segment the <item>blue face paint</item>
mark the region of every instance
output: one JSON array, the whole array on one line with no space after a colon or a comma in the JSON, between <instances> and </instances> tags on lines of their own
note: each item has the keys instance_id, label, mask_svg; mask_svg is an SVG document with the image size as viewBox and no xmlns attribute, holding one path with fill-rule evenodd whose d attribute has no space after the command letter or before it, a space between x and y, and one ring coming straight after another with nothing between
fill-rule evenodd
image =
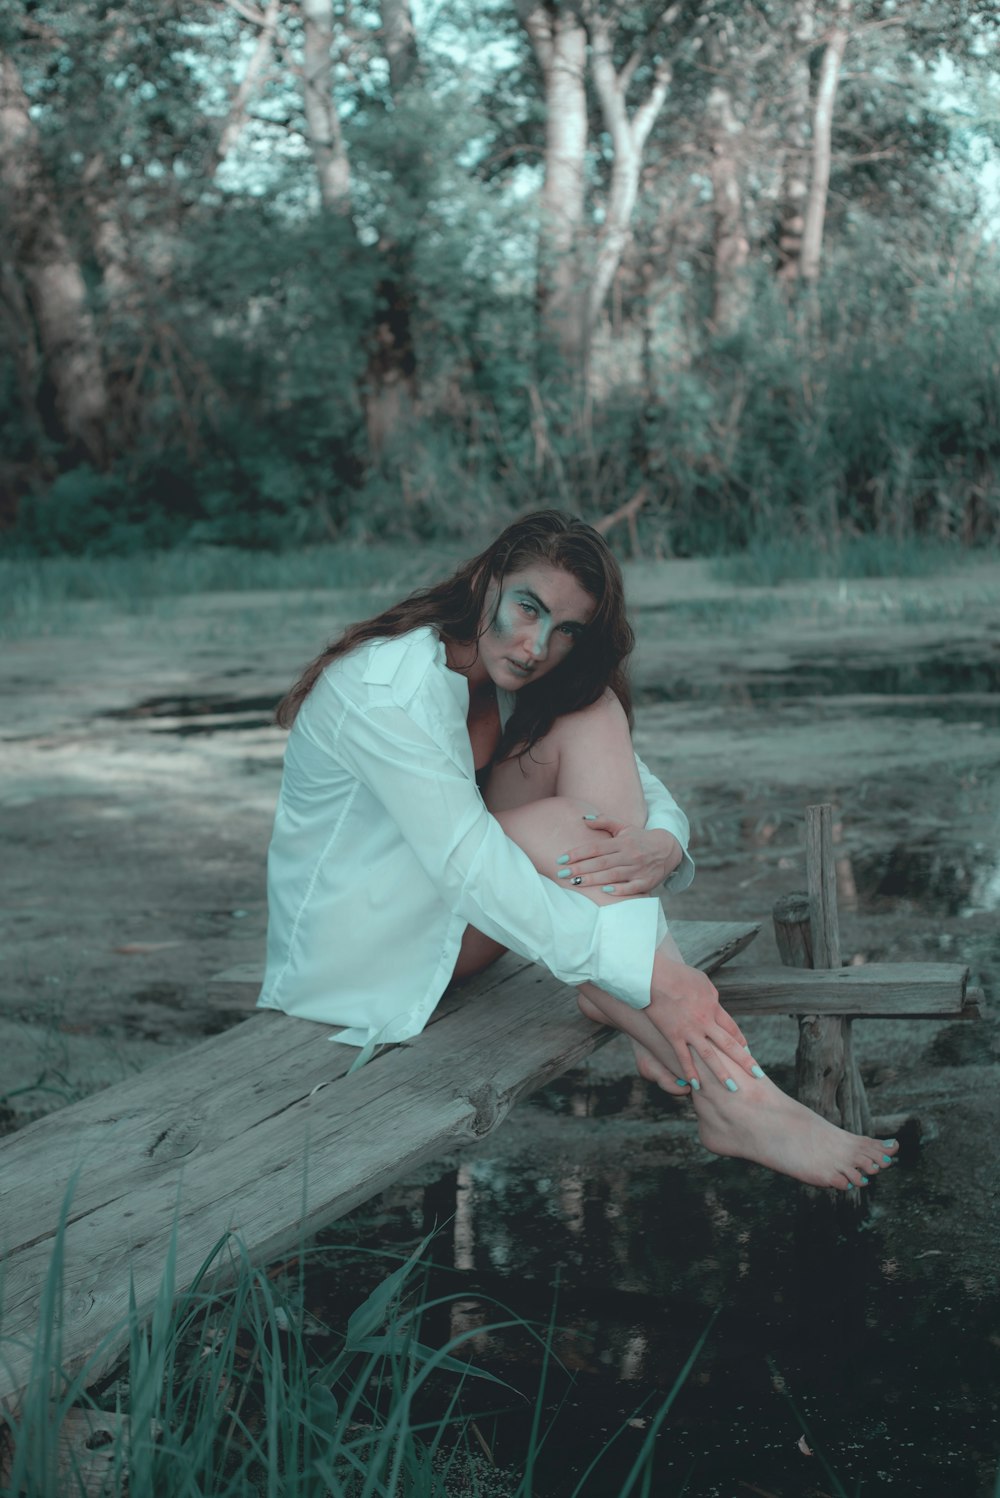
<instances>
[{"instance_id":1,"label":"blue face paint","mask_svg":"<svg viewBox=\"0 0 1000 1498\"><path fill-rule=\"evenodd\" d=\"M516 634L527 622L536 624L532 653L537 656L545 656L555 627L551 614L533 592L515 588L503 594L498 604L491 628L498 639L505 640Z\"/></svg>"}]
</instances>

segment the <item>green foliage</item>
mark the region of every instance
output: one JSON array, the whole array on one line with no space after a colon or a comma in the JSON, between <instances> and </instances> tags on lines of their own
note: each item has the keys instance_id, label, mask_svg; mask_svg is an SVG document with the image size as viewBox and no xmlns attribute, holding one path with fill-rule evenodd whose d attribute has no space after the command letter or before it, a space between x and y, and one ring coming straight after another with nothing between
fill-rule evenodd
<instances>
[{"instance_id":1,"label":"green foliage","mask_svg":"<svg viewBox=\"0 0 1000 1498\"><path fill-rule=\"evenodd\" d=\"M336 9L336 56L350 35L351 63L332 78L351 170L350 213L320 209L301 91L303 17L286 6L238 146L216 171L218 136L259 35L241 14L177 0L71 10L40 0L23 26L5 22L4 42L25 89L68 243L84 273L110 397L103 444L85 460L51 390L27 266L5 266L2 293L0 520L12 552L95 556L177 545L234 545L271 553L333 539L478 538L516 511L551 501L597 518L646 486L645 528L665 551L713 554L775 529L805 536L934 534L979 543L997 531L999 435L996 265L984 246L975 159L997 135L988 77L990 10L923 0L887 28L877 7L858 6L838 98L822 287L811 304L789 305L774 283L774 216L783 168L784 99L801 55L788 47L788 10L684 4L665 32L656 6L620 10L613 36L617 66L636 52L629 107L647 92L655 59L670 51L674 80L648 147L633 236L591 354L589 393L578 370L552 366L538 333L534 266L546 125L539 73L526 35L507 0L437 7L418 20L421 75L393 96L377 5L361 5L350 27ZM713 280L712 182L705 126L712 56L753 58L725 76L736 122L758 122L735 142L752 260L744 322L723 338L708 326ZM582 265L600 234L613 154L593 92Z\"/></svg>"}]
</instances>

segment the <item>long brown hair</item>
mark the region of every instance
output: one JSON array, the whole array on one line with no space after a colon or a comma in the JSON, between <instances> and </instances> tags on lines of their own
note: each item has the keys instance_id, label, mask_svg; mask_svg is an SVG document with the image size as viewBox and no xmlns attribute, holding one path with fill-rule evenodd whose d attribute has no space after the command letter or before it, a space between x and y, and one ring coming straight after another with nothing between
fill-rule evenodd
<instances>
[{"instance_id":1,"label":"long brown hair","mask_svg":"<svg viewBox=\"0 0 1000 1498\"><path fill-rule=\"evenodd\" d=\"M557 718L595 703L609 686L616 693L632 725L631 693L626 664L634 645L634 634L626 616L622 570L602 535L579 519L556 510L542 510L528 515L508 526L488 548L466 562L446 581L418 591L373 618L352 625L307 667L277 708L277 722L290 727L305 697L328 665L365 642L377 638L396 637L424 625L432 625L446 643L474 644L481 636L488 592L492 583L502 584L504 576L542 561L568 572L595 601L595 613L564 661L536 683L527 683L516 694L516 705L495 756L498 761L516 749L524 754L548 732Z\"/></svg>"}]
</instances>

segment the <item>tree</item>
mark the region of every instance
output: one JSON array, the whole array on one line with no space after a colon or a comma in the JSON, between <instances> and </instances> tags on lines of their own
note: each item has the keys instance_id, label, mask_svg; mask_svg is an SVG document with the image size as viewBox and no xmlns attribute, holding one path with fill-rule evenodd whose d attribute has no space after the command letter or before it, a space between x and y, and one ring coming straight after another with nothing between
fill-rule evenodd
<instances>
[{"instance_id":1,"label":"tree","mask_svg":"<svg viewBox=\"0 0 1000 1498\"><path fill-rule=\"evenodd\" d=\"M847 42L850 17L850 0L837 0L835 18L827 34L818 76L812 123L812 149L809 188L806 202L801 246L800 275L805 284L815 285L820 273L822 246L831 168L831 147L834 111L841 66Z\"/></svg>"},{"instance_id":2,"label":"tree","mask_svg":"<svg viewBox=\"0 0 1000 1498\"><path fill-rule=\"evenodd\" d=\"M748 288L746 273L750 250L745 224L739 154L742 128L735 111L730 80L731 60L729 23L721 17L709 37L706 52L712 79L705 106L708 135L713 201L712 263L713 281L711 324L714 331L721 334L732 332L741 321L747 306Z\"/></svg>"},{"instance_id":3,"label":"tree","mask_svg":"<svg viewBox=\"0 0 1000 1498\"><path fill-rule=\"evenodd\" d=\"M63 227L18 69L9 55L0 55L0 174L13 268L6 273L21 278L42 357L41 374L51 387L57 429L95 465L103 464L107 455L108 398L100 352L81 268Z\"/></svg>"},{"instance_id":4,"label":"tree","mask_svg":"<svg viewBox=\"0 0 1000 1498\"><path fill-rule=\"evenodd\" d=\"M537 297L543 336L572 370L583 368L588 318L583 243L585 216L585 173L589 128L585 80L587 33L574 7L547 0L517 0L518 14L532 46L543 80L545 123L545 170L540 202Z\"/></svg>"},{"instance_id":5,"label":"tree","mask_svg":"<svg viewBox=\"0 0 1000 1498\"><path fill-rule=\"evenodd\" d=\"M323 207L339 214L349 214L351 209L351 187L349 163L338 112L333 95L333 59L334 21L333 0L300 0L303 28L302 91L307 132Z\"/></svg>"}]
</instances>

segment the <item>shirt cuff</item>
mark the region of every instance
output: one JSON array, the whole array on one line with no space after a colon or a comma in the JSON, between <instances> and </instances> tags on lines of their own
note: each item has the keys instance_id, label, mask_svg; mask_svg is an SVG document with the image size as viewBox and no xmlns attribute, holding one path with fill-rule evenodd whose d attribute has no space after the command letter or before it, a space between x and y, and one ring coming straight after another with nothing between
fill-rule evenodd
<instances>
[{"instance_id":1,"label":"shirt cuff","mask_svg":"<svg viewBox=\"0 0 1000 1498\"><path fill-rule=\"evenodd\" d=\"M597 971L593 980L596 985L637 1010L650 1004L653 962L662 914L660 903L655 897L623 900L600 908L599 941L597 956Z\"/></svg>"},{"instance_id":2,"label":"shirt cuff","mask_svg":"<svg viewBox=\"0 0 1000 1498\"><path fill-rule=\"evenodd\" d=\"M684 848L682 860L663 883L663 888L675 893L679 892L687 888L693 881L695 874L695 863L688 851Z\"/></svg>"}]
</instances>

